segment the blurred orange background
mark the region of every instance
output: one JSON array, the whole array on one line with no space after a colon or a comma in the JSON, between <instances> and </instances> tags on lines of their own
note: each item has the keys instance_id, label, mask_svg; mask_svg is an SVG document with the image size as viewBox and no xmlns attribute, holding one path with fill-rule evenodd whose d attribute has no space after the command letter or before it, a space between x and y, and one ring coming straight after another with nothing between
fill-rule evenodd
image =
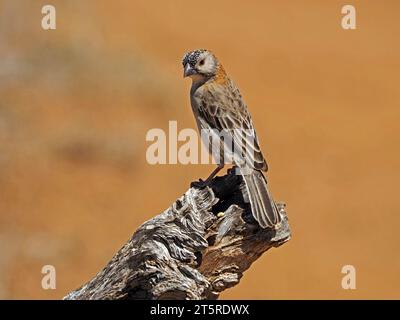
<instances>
[{"instance_id":1,"label":"blurred orange background","mask_svg":"<svg viewBox=\"0 0 400 320\"><path fill-rule=\"evenodd\" d=\"M184 52L197 48L212 49L240 88L252 114L261 144L270 166L268 177L275 199L286 201L293 237L287 244L264 255L245 273L239 285L222 293L221 299L321 299L400 298L399 255L400 203L396 195L399 189L400 92L398 88L400 65L400 3L396 1L351 1L357 11L357 30L344 30L341 26L341 8L347 1L198 1L123 1L87 0L51 1L57 10L57 30L44 31L41 27L41 8L50 1L28 0L2 0L0 7L0 299L59 299L94 276L142 223L165 209L188 188L190 182L211 173L213 165L148 165L145 158L147 131L152 128L168 129L168 120L178 120L178 129L196 128L189 102L190 81L182 78L181 58ZM55 265L57 272L57 290L43 290L41 268L45 264ZM341 268L349 263L357 269L357 290L343 290Z\"/></svg>"}]
</instances>

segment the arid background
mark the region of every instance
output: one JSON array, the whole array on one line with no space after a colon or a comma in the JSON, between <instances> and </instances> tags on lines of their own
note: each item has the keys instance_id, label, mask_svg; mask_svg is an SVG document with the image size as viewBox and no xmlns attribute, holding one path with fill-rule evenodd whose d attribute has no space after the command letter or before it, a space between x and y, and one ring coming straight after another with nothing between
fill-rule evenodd
<instances>
[{"instance_id":1,"label":"arid background","mask_svg":"<svg viewBox=\"0 0 400 320\"><path fill-rule=\"evenodd\" d=\"M0 5L0 299L59 299L94 276L142 223L165 209L188 188L190 181L207 176L213 167L204 165L175 165L153 166L146 163L146 132L153 127L167 130L169 120L177 120L179 128L196 128L189 104L190 81L182 78L181 58L184 52L196 48L212 49L240 88L252 114L261 144L270 166L268 176L275 199L286 201L293 237L287 244L264 255L245 273L239 285L223 293L222 299L310 299L400 298L400 211L399 194L400 92L399 88L400 54L400 1L350 1L357 8L357 30L347 31L341 28L341 8L347 1L175 1L77 1L1 0ZM41 27L41 7L51 2L57 8L57 31L44 31ZM41 267L48 264L55 265L57 272L57 290L41 289ZM357 269L357 290L343 290L341 268L349 263Z\"/></svg>"}]
</instances>

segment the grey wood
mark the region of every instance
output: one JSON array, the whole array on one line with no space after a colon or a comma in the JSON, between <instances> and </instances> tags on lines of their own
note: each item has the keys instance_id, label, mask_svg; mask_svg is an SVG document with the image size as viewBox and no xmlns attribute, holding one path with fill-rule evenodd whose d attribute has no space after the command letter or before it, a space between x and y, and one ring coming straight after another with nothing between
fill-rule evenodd
<instances>
[{"instance_id":1,"label":"grey wood","mask_svg":"<svg viewBox=\"0 0 400 320\"><path fill-rule=\"evenodd\" d=\"M170 208L146 222L135 232L131 238L115 255L105 268L92 279L81 287L69 293L64 299L71 300L98 299L217 299L221 292L238 284L243 274L264 252L273 247L278 247L290 239L291 235L284 203L277 203L283 221L276 230L260 228L252 216L245 187L240 175L235 175L235 170L231 169L226 176L214 178L210 186L199 188L200 183L193 183L191 188L181 197L174 202Z\"/></svg>"}]
</instances>

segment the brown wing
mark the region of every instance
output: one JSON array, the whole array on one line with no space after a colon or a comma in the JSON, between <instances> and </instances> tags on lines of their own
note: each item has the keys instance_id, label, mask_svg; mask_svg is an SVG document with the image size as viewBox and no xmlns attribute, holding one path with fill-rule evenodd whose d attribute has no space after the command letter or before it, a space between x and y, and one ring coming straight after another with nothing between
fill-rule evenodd
<instances>
[{"instance_id":1,"label":"brown wing","mask_svg":"<svg viewBox=\"0 0 400 320\"><path fill-rule=\"evenodd\" d=\"M242 150L241 156L244 157L248 166L253 169L267 171L268 167L260 149L257 136L253 126L252 120L250 115L239 91L233 82L229 81L223 85L214 82L206 85L199 103L198 108L199 117L203 127L220 130L230 131L235 150Z\"/></svg>"}]
</instances>

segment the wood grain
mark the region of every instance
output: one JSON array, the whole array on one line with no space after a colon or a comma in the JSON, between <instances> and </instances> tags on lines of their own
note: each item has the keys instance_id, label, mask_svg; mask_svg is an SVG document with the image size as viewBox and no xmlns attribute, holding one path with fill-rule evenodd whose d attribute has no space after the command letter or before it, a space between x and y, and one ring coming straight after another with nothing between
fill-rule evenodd
<instances>
[{"instance_id":1,"label":"wood grain","mask_svg":"<svg viewBox=\"0 0 400 320\"><path fill-rule=\"evenodd\" d=\"M104 299L110 300L131 299L217 299L222 291L238 284L243 274L264 252L273 247L277 247L288 241L291 236L284 203L277 204L283 218L280 226L275 230L260 228L252 216L246 192L241 176L236 174L232 168L225 176L214 178L209 187L200 188L192 186L185 194L174 202L170 208L142 225L112 259L102 271L80 288L69 293L64 299L69 300Z\"/></svg>"}]
</instances>

